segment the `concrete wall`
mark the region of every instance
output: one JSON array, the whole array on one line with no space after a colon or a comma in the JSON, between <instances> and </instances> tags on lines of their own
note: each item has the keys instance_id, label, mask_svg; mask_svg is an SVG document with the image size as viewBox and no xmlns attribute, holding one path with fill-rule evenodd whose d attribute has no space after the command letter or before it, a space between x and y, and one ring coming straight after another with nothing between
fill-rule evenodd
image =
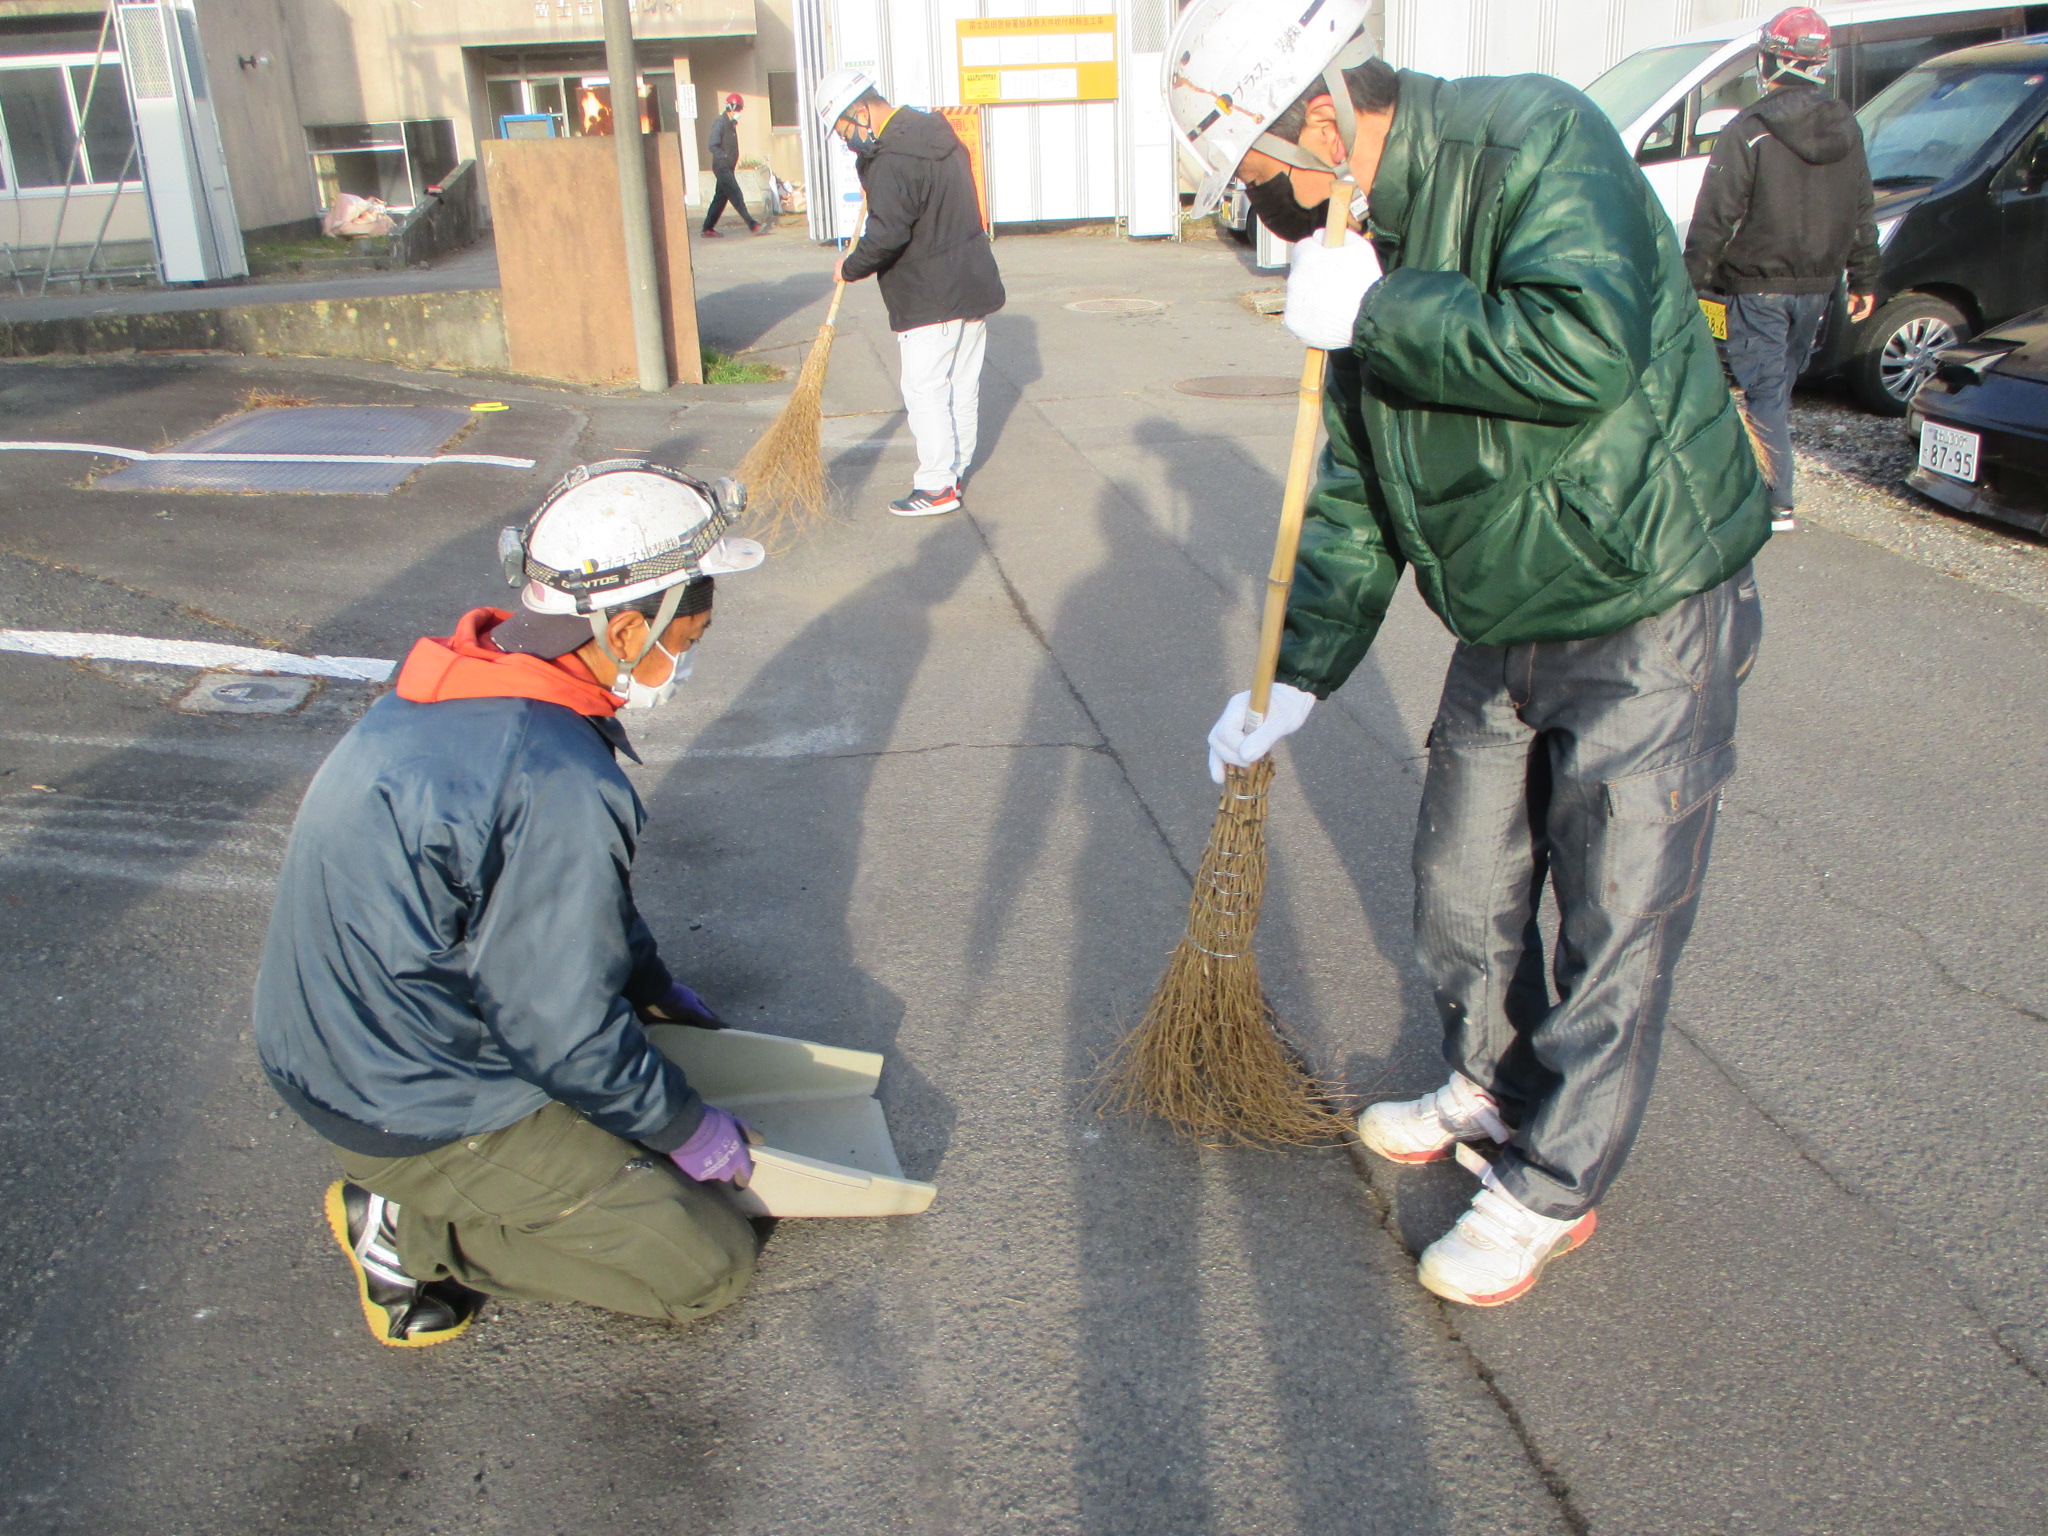
<instances>
[{"instance_id":1,"label":"concrete wall","mask_svg":"<svg viewBox=\"0 0 2048 1536\"><path fill-rule=\"evenodd\" d=\"M590 0L356 0L284 0L294 21L291 48L303 124L350 123L433 117L454 119L460 157L475 157L478 137L464 49L578 46L602 49L602 21ZM751 37L755 26L755 0L638 0L634 13L635 37L643 46L667 38ZM536 16L535 3L547 4L548 15Z\"/></svg>"},{"instance_id":2,"label":"concrete wall","mask_svg":"<svg viewBox=\"0 0 2048 1536\"><path fill-rule=\"evenodd\" d=\"M294 60L290 36L304 0L196 0L214 107L228 164L238 223L245 230L265 229L315 216L321 211L301 128L302 72ZM262 61L244 67L242 57Z\"/></svg>"},{"instance_id":3,"label":"concrete wall","mask_svg":"<svg viewBox=\"0 0 2048 1536\"><path fill-rule=\"evenodd\" d=\"M494 372L511 371L497 290L475 290L438 294L227 307L221 309L36 321L0 322L0 356L21 357L115 352L212 350L261 355L335 357L382 361L417 368Z\"/></svg>"},{"instance_id":4,"label":"concrete wall","mask_svg":"<svg viewBox=\"0 0 2048 1536\"><path fill-rule=\"evenodd\" d=\"M105 238L108 243L152 239L152 229L144 193L138 185L118 195L73 192L67 203L62 197L42 195L0 199L0 241L36 252L50 243L62 212L62 244L89 247L99 235L102 219L108 219Z\"/></svg>"}]
</instances>

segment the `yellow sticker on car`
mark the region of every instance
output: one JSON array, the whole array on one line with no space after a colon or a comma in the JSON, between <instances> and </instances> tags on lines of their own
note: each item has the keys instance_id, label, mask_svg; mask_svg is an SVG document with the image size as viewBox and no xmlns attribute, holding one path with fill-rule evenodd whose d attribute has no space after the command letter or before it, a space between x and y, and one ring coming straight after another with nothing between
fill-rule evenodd
<instances>
[{"instance_id":1,"label":"yellow sticker on car","mask_svg":"<svg viewBox=\"0 0 2048 1536\"><path fill-rule=\"evenodd\" d=\"M1727 323L1727 306L1719 301L1701 298L1698 303L1707 320L1710 332L1715 339L1724 341L1728 338Z\"/></svg>"}]
</instances>

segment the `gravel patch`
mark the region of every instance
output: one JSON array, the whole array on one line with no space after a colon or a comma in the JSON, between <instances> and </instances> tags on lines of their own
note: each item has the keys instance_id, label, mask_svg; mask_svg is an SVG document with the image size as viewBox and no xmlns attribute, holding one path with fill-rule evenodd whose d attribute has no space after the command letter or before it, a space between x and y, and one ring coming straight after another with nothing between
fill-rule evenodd
<instances>
[{"instance_id":1,"label":"gravel patch","mask_svg":"<svg viewBox=\"0 0 2048 1536\"><path fill-rule=\"evenodd\" d=\"M2017 529L1960 515L1912 491L1903 481L1915 462L1916 450L1898 419L1875 417L1848 402L1822 394L1804 393L1794 399L1792 429L1797 465L1798 517L1822 527L1879 545L1927 567L2048 609L2048 542Z\"/></svg>"}]
</instances>

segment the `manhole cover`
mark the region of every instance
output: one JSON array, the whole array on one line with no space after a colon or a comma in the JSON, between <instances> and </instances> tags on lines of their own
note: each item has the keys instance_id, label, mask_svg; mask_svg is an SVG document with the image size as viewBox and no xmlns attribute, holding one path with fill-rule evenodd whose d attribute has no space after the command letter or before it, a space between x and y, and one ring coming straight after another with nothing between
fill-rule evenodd
<instances>
[{"instance_id":1,"label":"manhole cover","mask_svg":"<svg viewBox=\"0 0 2048 1536\"><path fill-rule=\"evenodd\" d=\"M1066 304L1065 308L1072 311L1091 314L1132 315L1161 313L1165 307L1163 303L1147 299L1123 297L1110 297L1076 301Z\"/></svg>"},{"instance_id":2,"label":"manhole cover","mask_svg":"<svg viewBox=\"0 0 2048 1536\"><path fill-rule=\"evenodd\" d=\"M313 686L312 678L283 676L252 678L247 674L229 673L207 673L177 707L186 712L243 714L286 714L296 709L306 701Z\"/></svg>"},{"instance_id":3,"label":"manhole cover","mask_svg":"<svg viewBox=\"0 0 2048 1536\"><path fill-rule=\"evenodd\" d=\"M1239 375L1225 375L1193 378L1176 382L1172 387L1179 392L1200 397L1223 398L1273 397L1294 395L1299 388L1298 380L1279 376Z\"/></svg>"},{"instance_id":4,"label":"manhole cover","mask_svg":"<svg viewBox=\"0 0 2048 1536\"><path fill-rule=\"evenodd\" d=\"M467 409L424 406L319 406L266 408L243 413L176 444L178 451L414 457L434 454L474 419ZM388 494L418 471L418 464L166 460L133 464L95 482L99 489Z\"/></svg>"}]
</instances>

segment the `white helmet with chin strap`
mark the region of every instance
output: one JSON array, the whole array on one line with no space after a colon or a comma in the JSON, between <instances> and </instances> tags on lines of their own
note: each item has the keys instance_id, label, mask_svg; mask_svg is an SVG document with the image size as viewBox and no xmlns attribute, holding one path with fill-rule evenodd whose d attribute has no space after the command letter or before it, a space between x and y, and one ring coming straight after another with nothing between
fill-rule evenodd
<instances>
[{"instance_id":1,"label":"white helmet with chin strap","mask_svg":"<svg viewBox=\"0 0 2048 1536\"><path fill-rule=\"evenodd\" d=\"M573 467L549 493L523 528L503 528L498 547L509 584L522 587L521 606L538 615L586 615L597 646L626 676L641 662L675 616L687 585L696 578L745 571L761 563L765 552L757 542L724 534L745 503L744 487L729 478L708 483L668 466L627 458ZM606 612L658 593L665 594L639 654L629 659L614 654L607 635Z\"/></svg>"},{"instance_id":2,"label":"white helmet with chin strap","mask_svg":"<svg viewBox=\"0 0 2048 1536\"><path fill-rule=\"evenodd\" d=\"M856 68L840 68L823 77L814 89L813 96L817 115L829 133L865 94L878 88L875 76Z\"/></svg>"},{"instance_id":3,"label":"white helmet with chin strap","mask_svg":"<svg viewBox=\"0 0 2048 1536\"><path fill-rule=\"evenodd\" d=\"M1356 113L1339 71L1362 64L1376 52L1364 28L1371 0L1196 0L1179 17L1167 46L1163 85L1181 149L1199 180L1192 212L1198 217L1214 210L1248 150L1257 149L1291 166L1348 176L1347 167L1328 163L1298 145L1267 132L1267 126L1320 79L1330 92L1347 158L1356 135Z\"/></svg>"}]
</instances>

